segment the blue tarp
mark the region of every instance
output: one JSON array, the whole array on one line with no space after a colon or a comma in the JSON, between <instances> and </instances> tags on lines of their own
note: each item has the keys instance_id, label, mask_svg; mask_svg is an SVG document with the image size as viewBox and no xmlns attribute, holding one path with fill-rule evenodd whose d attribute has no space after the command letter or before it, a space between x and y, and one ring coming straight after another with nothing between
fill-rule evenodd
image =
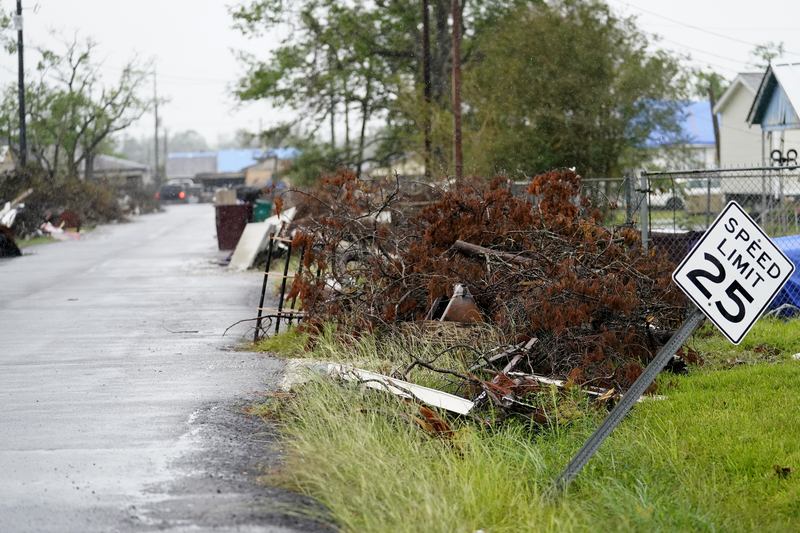
<instances>
[{"instance_id":1,"label":"blue tarp","mask_svg":"<svg viewBox=\"0 0 800 533\"><path fill-rule=\"evenodd\" d=\"M786 284L774 299L770 305L770 309L774 309L784 304L790 304L796 307L800 308L800 235L792 235L788 236L773 238L773 241L796 266L795 270L791 277Z\"/></svg>"},{"instance_id":2,"label":"blue tarp","mask_svg":"<svg viewBox=\"0 0 800 533\"><path fill-rule=\"evenodd\" d=\"M226 149L217 151L217 172L221 173L230 172L238 172L258 162L258 160L262 155L262 150L258 149Z\"/></svg>"}]
</instances>

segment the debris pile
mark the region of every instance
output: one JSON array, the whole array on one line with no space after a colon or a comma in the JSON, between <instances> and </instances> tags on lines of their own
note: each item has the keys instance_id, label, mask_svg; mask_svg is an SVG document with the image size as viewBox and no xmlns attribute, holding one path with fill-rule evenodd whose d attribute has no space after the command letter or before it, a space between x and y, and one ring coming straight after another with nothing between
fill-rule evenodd
<instances>
[{"instance_id":1,"label":"debris pile","mask_svg":"<svg viewBox=\"0 0 800 533\"><path fill-rule=\"evenodd\" d=\"M512 196L505 180L475 181L430 191L431 201L409 201L398 182L360 180L346 170L323 180L298 206L294 247L304 248L303 270L293 283L289 297L300 297L306 317L303 327L311 331L330 321L351 332L389 330L399 323L449 319L464 323L485 322L501 330L512 346L529 346L485 364L483 368L504 375L486 391L486 397L495 394L499 403L512 389L533 386L529 378L510 374L516 372L588 386L626 390L684 317L686 305L681 293L670 283L672 265L665 257L643 251L637 232L628 227L604 227L600 221L602 207L580 195L581 178L570 170L557 170L537 176L530 182L527 199Z\"/></svg>"}]
</instances>

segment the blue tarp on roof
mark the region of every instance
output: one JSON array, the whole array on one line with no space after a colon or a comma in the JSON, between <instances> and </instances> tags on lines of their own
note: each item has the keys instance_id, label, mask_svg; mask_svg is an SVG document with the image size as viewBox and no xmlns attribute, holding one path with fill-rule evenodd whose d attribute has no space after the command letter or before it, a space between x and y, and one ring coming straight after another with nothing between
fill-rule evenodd
<instances>
[{"instance_id":1,"label":"blue tarp on roof","mask_svg":"<svg viewBox=\"0 0 800 533\"><path fill-rule=\"evenodd\" d=\"M291 147L286 147L282 148L275 148L265 151L265 157L273 158L277 156L278 159L294 159L299 156L301 152L297 148Z\"/></svg>"},{"instance_id":2,"label":"blue tarp on roof","mask_svg":"<svg viewBox=\"0 0 800 533\"><path fill-rule=\"evenodd\" d=\"M266 150L249 148L243 149L227 149L216 151L172 152L167 155L168 159L187 159L216 158L216 172L220 173L239 172L263 159L277 156L280 160L291 159L295 159L300 153L299 149L291 147L277 148Z\"/></svg>"},{"instance_id":3,"label":"blue tarp on roof","mask_svg":"<svg viewBox=\"0 0 800 533\"><path fill-rule=\"evenodd\" d=\"M262 150L258 149L226 149L217 152L217 172L221 173L230 172L238 172L249 166L255 164L262 155Z\"/></svg>"},{"instance_id":4,"label":"blue tarp on roof","mask_svg":"<svg viewBox=\"0 0 800 533\"><path fill-rule=\"evenodd\" d=\"M698 101L696 102L685 102L680 113L679 120L682 135L688 144L703 145L714 145L715 141L710 103L707 101ZM667 145L674 144L674 140L672 136L656 130L651 133L646 143L647 147L654 148Z\"/></svg>"}]
</instances>

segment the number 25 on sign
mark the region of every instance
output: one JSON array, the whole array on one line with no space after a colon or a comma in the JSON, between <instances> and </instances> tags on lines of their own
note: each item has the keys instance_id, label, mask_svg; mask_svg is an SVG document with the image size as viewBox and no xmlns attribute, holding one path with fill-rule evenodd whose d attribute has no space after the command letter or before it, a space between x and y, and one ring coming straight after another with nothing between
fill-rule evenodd
<instances>
[{"instance_id":1,"label":"number 25 on sign","mask_svg":"<svg viewBox=\"0 0 800 533\"><path fill-rule=\"evenodd\" d=\"M754 221L736 202L730 202L715 220L704 235L673 273L673 280L722 332L733 344L739 344L792 274L795 266Z\"/></svg>"}]
</instances>

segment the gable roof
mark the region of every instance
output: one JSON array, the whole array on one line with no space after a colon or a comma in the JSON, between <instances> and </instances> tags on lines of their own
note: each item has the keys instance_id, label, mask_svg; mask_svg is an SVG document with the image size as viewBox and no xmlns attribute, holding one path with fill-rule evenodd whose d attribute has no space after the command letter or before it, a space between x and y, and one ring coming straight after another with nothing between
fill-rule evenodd
<instances>
[{"instance_id":1,"label":"gable roof","mask_svg":"<svg viewBox=\"0 0 800 533\"><path fill-rule=\"evenodd\" d=\"M728 87L723 93L718 101L715 105L713 112L717 114L723 111L730 101L733 95L741 86L751 94L755 95L765 73L757 72L744 72L738 74Z\"/></svg>"},{"instance_id":2,"label":"gable roof","mask_svg":"<svg viewBox=\"0 0 800 533\"><path fill-rule=\"evenodd\" d=\"M770 65L762 80L748 115L747 120L750 125L757 124L761 125L762 130L800 129L800 63L790 64Z\"/></svg>"}]
</instances>

